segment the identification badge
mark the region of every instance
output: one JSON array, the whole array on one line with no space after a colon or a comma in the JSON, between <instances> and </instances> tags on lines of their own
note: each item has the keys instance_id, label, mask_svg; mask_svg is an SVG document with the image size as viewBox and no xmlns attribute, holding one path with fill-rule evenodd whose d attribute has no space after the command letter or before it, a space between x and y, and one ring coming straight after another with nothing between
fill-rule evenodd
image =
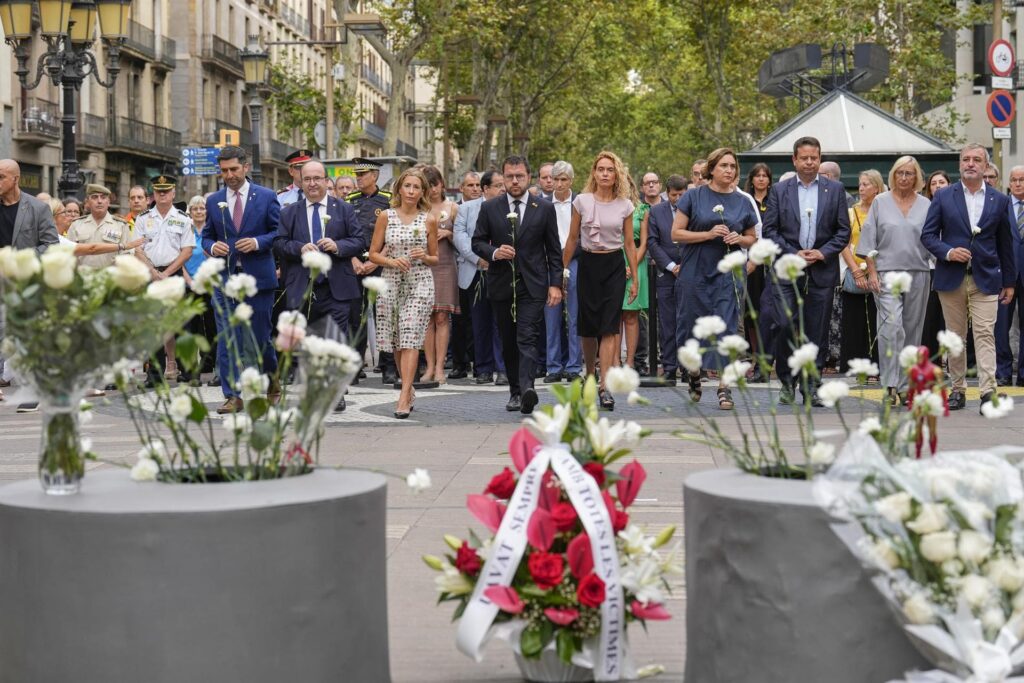
<instances>
[{"instance_id":1,"label":"identification badge","mask_svg":"<svg viewBox=\"0 0 1024 683\"><path fill-rule=\"evenodd\" d=\"M117 243L121 241L121 233L119 229L113 228L108 228L104 234L102 239L106 242L113 243Z\"/></svg>"}]
</instances>

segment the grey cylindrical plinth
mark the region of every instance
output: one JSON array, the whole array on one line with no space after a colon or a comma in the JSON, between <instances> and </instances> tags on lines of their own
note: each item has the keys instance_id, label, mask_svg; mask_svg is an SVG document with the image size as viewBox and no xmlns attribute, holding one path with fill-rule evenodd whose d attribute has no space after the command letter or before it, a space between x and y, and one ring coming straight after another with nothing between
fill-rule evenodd
<instances>
[{"instance_id":1,"label":"grey cylindrical plinth","mask_svg":"<svg viewBox=\"0 0 1024 683\"><path fill-rule=\"evenodd\" d=\"M124 470L89 473L78 496L52 497L44 495L35 479L0 487L0 683L110 683L115 681L293 683L389 680L385 548L386 485L383 476L354 470L318 470L306 476L263 482L200 485L135 483Z\"/></svg>"},{"instance_id":2,"label":"grey cylindrical plinth","mask_svg":"<svg viewBox=\"0 0 1024 683\"><path fill-rule=\"evenodd\" d=\"M687 593L687 683L785 683L827 681L831 683L870 683L900 678L907 670L931 667L915 650L858 562L830 528L828 516L813 502L810 483L758 477L730 469L701 472L688 477L684 489Z\"/></svg>"}]
</instances>

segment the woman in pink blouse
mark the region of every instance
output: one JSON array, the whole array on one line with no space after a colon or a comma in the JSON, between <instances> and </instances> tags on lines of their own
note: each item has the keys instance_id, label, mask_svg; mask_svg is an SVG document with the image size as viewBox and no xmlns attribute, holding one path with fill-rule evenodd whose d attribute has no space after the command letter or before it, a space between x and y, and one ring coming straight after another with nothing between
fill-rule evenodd
<instances>
[{"instance_id":1,"label":"woman in pink blouse","mask_svg":"<svg viewBox=\"0 0 1024 683\"><path fill-rule=\"evenodd\" d=\"M563 265L567 269L579 243L581 247L578 263L578 330L581 338L587 375L595 373L595 355L600 357L601 376L599 396L601 407L607 410L614 410L614 399L605 386L606 371L620 362L618 338L627 278L621 255L624 249L630 272L637 271L637 255L632 233L632 215L634 206L630 199L630 185L623 165L617 154L604 150L596 157L583 192L574 199L569 235L563 253ZM636 300L639 280L633 279L630 286L629 301Z\"/></svg>"}]
</instances>

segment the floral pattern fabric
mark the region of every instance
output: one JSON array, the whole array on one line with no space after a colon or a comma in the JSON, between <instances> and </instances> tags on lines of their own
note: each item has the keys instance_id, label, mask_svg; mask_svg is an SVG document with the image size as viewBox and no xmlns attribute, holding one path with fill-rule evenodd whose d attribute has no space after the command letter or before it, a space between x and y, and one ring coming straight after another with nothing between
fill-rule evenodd
<instances>
[{"instance_id":1,"label":"floral pattern fabric","mask_svg":"<svg viewBox=\"0 0 1024 683\"><path fill-rule=\"evenodd\" d=\"M412 260L412 269L404 273L395 268L385 268L383 272L388 288L376 301L377 340L381 351L393 352L399 349L418 349L423 347L426 329L434 304L434 280L431 268L419 260ZM407 256L410 250L416 247L427 249L426 212L420 212L410 225L403 223L394 209L388 209L384 251L392 258Z\"/></svg>"}]
</instances>

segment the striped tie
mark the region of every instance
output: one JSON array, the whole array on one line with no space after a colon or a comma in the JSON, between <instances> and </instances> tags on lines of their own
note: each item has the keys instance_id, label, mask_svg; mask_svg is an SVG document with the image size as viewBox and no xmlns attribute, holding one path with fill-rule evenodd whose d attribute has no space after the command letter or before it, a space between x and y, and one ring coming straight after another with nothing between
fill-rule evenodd
<instances>
[{"instance_id":1,"label":"striped tie","mask_svg":"<svg viewBox=\"0 0 1024 683\"><path fill-rule=\"evenodd\" d=\"M1017 204L1016 225L1018 232L1022 239L1024 239L1024 201L1017 200Z\"/></svg>"}]
</instances>

